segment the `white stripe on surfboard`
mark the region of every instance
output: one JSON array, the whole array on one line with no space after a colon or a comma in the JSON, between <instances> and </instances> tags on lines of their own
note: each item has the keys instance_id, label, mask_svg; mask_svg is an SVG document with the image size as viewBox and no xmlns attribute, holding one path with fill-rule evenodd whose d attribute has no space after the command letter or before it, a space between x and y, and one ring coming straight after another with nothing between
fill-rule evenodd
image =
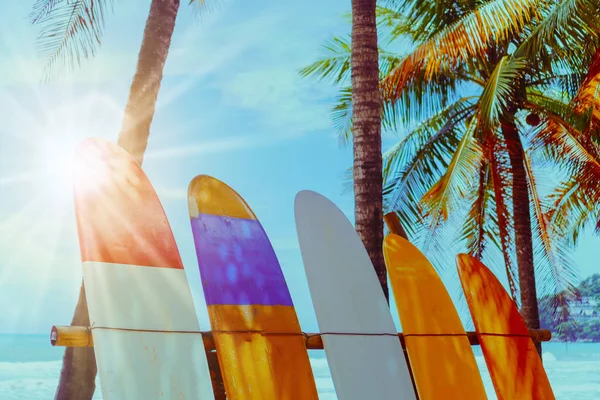
<instances>
[{"instance_id":1,"label":"white stripe on surfboard","mask_svg":"<svg viewBox=\"0 0 600 400\"><path fill-rule=\"evenodd\" d=\"M340 400L358 400L373 399L384 400L401 399L412 400L416 398L403 352L391 314L369 257L353 226L337 206L324 197L314 192L302 191L295 198L295 217L298 237L310 291L320 332L334 332L330 335L323 335L323 342L337 395ZM355 333L364 333L370 335L360 336ZM344 336L343 332L353 334ZM379 337L372 334L384 334Z\"/></svg>"},{"instance_id":2,"label":"white stripe on surfboard","mask_svg":"<svg viewBox=\"0 0 600 400\"><path fill-rule=\"evenodd\" d=\"M124 329L186 331L199 332L199 326L193 302L184 269L150 267L98 262L83 262L83 272L91 326Z\"/></svg>"},{"instance_id":3,"label":"white stripe on surfboard","mask_svg":"<svg viewBox=\"0 0 600 400\"><path fill-rule=\"evenodd\" d=\"M108 399L194 399L209 400L214 398L205 350L184 269L163 268L96 262L83 262L84 281L94 341L94 347L103 398Z\"/></svg>"},{"instance_id":4,"label":"white stripe on surfboard","mask_svg":"<svg viewBox=\"0 0 600 400\"><path fill-rule=\"evenodd\" d=\"M102 393L105 400L113 399L117 400L134 399L155 400L162 399L190 399L213 400L214 396L207 363L205 349L201 335L195 334L140 332L109 330L93 330L94 349L97 362Z\"/></svg>"}]
</instances>

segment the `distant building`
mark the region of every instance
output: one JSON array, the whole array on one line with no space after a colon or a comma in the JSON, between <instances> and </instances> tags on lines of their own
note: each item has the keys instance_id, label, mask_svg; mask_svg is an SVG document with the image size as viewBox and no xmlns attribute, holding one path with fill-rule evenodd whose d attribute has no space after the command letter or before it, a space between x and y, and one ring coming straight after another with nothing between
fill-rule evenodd
<instances>
[{"instance_id":1,"label":"distant building","mask_svg":"<svg viewBox=\"0 0 600 400\"><path fill-rule=\"evenodd\" d=\"M578 322L588 321L594 319L600 319L600 301L596 298L589 296L583 296L578 300L573 300L570 304L570 314L573 319Z\"/></svg>"}]
</instances>

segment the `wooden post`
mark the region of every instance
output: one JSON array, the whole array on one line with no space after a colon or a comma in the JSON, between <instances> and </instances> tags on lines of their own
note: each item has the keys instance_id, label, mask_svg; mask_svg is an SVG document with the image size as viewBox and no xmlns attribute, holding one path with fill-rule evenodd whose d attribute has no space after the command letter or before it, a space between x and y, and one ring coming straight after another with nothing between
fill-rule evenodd
<instances>
[{"instance_id":1,"label":"wooden post","mask_svg":"<svg viewBox=\"0 0 600 400\"><path fill-rule=\"evenodd\" d=\"M75 326L52 326L51 341L52 346L77 347L93 347L93 340L90 327ZM323 342L320 333L304 333L307 339L306 346L308 350L323 350ZM535 342L546 342L551 340L551 332L543 329L529 329L531 339ZM212 333L211 331L201 332L206 353L215 351L215 345ZM479 340L476 332L470 331L465 333L471 345L479 345ZM404 342L404 337L402 333L397 333L403 347L405 347Z\"/></svg>"},{"instance_id":2,"label":"wooden post","mask_svg":"<svg viewBox=\"0 0 600 400\"><path fill-rule=\"evenodd\" d=\"M216 351L207 351L206 353L210 374L215 400L223 400L227 399L223 379L220 368ZM202 338L206 337L204 334ZM206 340L205 345L206 347Z\"/></svg>"},{"instance_id":3,"label":"wooden post","mask_svg":"<svg viewBox=\"0 0 600 400\"><path fill-rule=\"evenodd\" d=\"M406 233L400 222L398 215L394 211L384 215L384 221L388 228L391 233L396 234L402 237L408 241L408 238Z\"/></svg>"},{"instance_id":4,"label":"wooden post","mask_svg":"<svg viewBox=\"0 0 600 400\"><path fill-rule=\"evenodd\" d=\"M83 326L52 326L50 341L52 346L77 347L93 347L93 336L90 328ZM227 399L216 351L214 339L211 331L201 332L207 356L215 400L225 400ZM305 333L306 341L306 348L309 350L323 350L323 343L321 335L317 333ZM535 342L549 341L551 338L551 332L547 330L529 330L531 338ZM479 345L479 340L476 332L471 332L466 333L471 345ZM397 333L406 358L407 357L406 348L403 333Z\"/></svg>"},{"instance_id":5,"label":"wooden post","mask_svg":"<svg viewBox=\"0 0 600 400\"><path fill-rule=\"evenodd\" d=\"M50 338L52 346L77 347L93 347L93 337L89 327L81 326L52 326Z\"/></svg>"}]
</instances>

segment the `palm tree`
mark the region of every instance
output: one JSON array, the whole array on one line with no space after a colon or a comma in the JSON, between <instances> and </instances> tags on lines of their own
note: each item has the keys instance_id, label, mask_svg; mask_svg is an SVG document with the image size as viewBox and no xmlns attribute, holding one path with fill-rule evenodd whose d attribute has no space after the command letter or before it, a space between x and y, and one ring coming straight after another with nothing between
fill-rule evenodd
<instances>
[{"instance_id":1,"label":"palm tree","mask_svg":"<svg viewBox=\"0 0 600 400\"><path fill-rule=\"evenodd\" d=\"M573 278L566 262L565 248L557 241L547 219L544 200L538 193L535 177L542 171L535 159L539 157L560 162L580 149L585 117L576 115L570 101L583 79L583 72L599 42L600 21L594 11L599 1L565 1L559 2L495 0L487 1L437 1L408 0L391 2L394 8L379 8L380 29L385 30L392 40L410 38L415 49L403 56L380 51L382 64L380 94L384 103L384 123L393 129L402 120L408 134L384 155L385 204L387 209L396 211L410 235L422 238L434 261L439 261L450 240L463 240L470 253L480 258L491 255L494 247L502 252L513 299L520 292L521 312L529 328L539 328L536 276L543 278L538 286L545 291L555 291L569 286ZM325 57L301 71L306 75L316 75L343 85L347 60L343 55L344 41L338 38L331 41ZM347 128L348 89L344 88L333 115L340 128ZM534 269L534 254L538 267Z\"/></svg>"},{"instance_id":2,"label":"palm tree","mask_svg":"<svg viewBox=\"0 0 600 400\"><path fill-rule=\"evenodd\" d=\"M575 245L582 231L591 224L595 225L595 233L600 232L600 191L598 187L598 181L600 177L600 149L598 140L600 131L600 98L597 93L600 88L600 47L592 58L588 71L571 104L575 107L577 115L587 119L582 133L578 137L578 144L577 149L564 157L561 166L567 177L551 196L552 200L552 211L550 215L550 222L559 228L560 236L566 238L570 245Z\"/></svg>"},{"instance_id":3,"label":"palm tree","mask_svg":"<svg viewBox=\"0 0 600 400\"><path fill-rule=\"evenodd\" d=\"M152 0L145 28L137 65L118 138L118 144L127 151L142 165L163 73L181 0ZM113 5L113 0L36 0L30 18L32 24L41 26L38 42L42 56L45 60L47 79L55 76L65 65L71 69L78 65L82 59L95 55L98 46L101 42L106 14ZM95 390L96 362L92 348L66 348L60 380L55 399L91 399ZM72 322L73 325L89 326L89 318L83 282ZM190 5L205 6L205 0L189 0Z\"/></svg>"},{"instance_id":4,"label":"palm tree","mask_svg":"<svg viewBox=\"0 0 600 400\"><path fill-rule=\"evenodd\" d=\"M386 298L389 298L386 269L382 250L383 238L382 193L381 110L379 91L378 43L376 19L376 0L352 0L352 42L350 54L352 93L352 130L354 157L353 174L355 205L355 224L357 232L364 244L373 264Z\"/></svg>"}]
</instances>

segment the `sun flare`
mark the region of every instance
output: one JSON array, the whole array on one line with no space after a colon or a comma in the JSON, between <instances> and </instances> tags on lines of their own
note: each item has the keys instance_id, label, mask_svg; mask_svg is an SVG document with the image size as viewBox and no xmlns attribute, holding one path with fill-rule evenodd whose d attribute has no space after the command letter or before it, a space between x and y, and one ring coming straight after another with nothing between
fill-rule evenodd
<instances>
[{"instance_id":1,"label":"sun flare","mask_svg":"<svg viewBox=\"0 0 600 400\"><path fill-rule=\"evenodd\" d=\"M90 137L98 137L113 141L116 140L121 116L118 106L108 99L99 95L85 97L81 102L64 104L59 106L45 105L44 120L37 124L26 124L27 132L31 146L30 152L29 173L31 183L38 187L34 191L55 207L62 208L73 205L73 179L78 170L75 161L78 144Z\"/></svg>"},{"instance_id":2,"label":"sun flare","mask_svg":"<svg viewBox=\"0 0 600 400\"><path fill-rule=\"evenodd\" d=\"M0 95L6 104L5 110L7 117L3 122L3 130L7 135L1 144L11 149L10 153L4 153L0 171L0 189L3 195L2 213L0 217L0 253L9 255L3 259L3 269L0 273L0 284L14 278L15 274L22 274L25 280L23 285L36 288L35 293L45 293L52 287L67 285L76 286L80 268L76 262L79 258L75 225L73 177L76 171L74 162L78 144L90 137L104 138L112 141L116 140L122 115L122 109L107 96L96 93L66 102L61 92L52 96L52 102L40 100L47 96L40 93L28 102L5 93ZM42 308L44 299L40 296L29 297L32 313Z\"/></svg>"}]
</instances>

